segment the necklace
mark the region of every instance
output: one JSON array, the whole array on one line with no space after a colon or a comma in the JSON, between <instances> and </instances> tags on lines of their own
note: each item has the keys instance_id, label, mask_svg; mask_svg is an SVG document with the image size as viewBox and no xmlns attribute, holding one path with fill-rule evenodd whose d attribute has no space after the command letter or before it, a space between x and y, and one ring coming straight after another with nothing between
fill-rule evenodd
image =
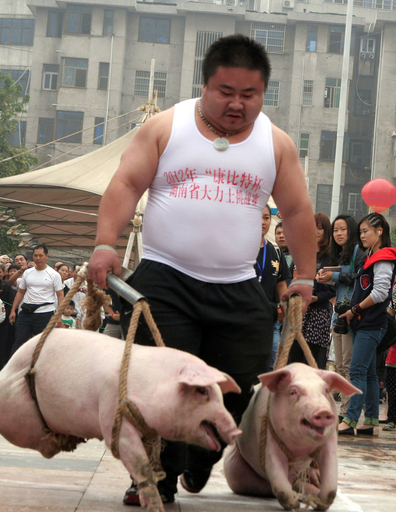
<instances>
[{"instance_id":1,"label":"necklace","mask_svg":"<svg viewBox=\"0 0 396 512\"><path fill-rule=\"evenodd\" d=\"M204 116L201 109L202 97L199 101L198 106L198 112L201 118L211 131L217 135L219 135L220 136L213 141L215 149L219 151L225 151L229 146L229 141L225 138L224 137L228 137L236 134L234 133L226 133L222 136L207 120Z\"/></svg>"}]
</instances>

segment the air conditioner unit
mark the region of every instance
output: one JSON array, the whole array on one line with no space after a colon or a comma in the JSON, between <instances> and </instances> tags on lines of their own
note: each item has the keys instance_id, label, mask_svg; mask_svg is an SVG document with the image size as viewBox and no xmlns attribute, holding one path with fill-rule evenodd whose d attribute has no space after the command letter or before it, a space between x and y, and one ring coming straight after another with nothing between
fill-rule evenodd
<instances>
[{"instance_id":1,"label":"air conditioner unit","mask_svg":"<svg viewBox=\"0 0 396 512\"><path fill-rule=\"evenodd\" d=\"M375 58L375 54L373 53L369 53L368 56L369 59L373 60Z\"/></svg>"},{"instance_id":2,"label":"air conditioner unit","mask_svg":"<svg viewBox=\"0 0 396 512\"><path fill-rule=\"evenodd\" d=\"M283 0L283 6L284 8L293 9L294 7L294 1L296 0Z\"/></svg>"},{"instance_id":3,"label":"air conditioner unit","mask_svg":"<svg viewBox=\"0 0 396 512\"><path fill-rule=\"evenodd\" d=\"M366 59L366 54L367 56L366 52L362 51L360 53L360 58L364 59L365 57Z\"/></svg>"}]
</instances>

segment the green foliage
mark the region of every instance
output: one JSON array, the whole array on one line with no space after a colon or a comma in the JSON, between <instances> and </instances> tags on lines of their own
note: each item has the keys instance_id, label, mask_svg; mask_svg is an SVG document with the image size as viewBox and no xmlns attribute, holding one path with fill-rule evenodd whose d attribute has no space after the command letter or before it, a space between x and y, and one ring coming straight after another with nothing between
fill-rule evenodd
<instances>
[{"instance_id":1,"label":"green foliage","mask_svg":"<svg viewBox=\"0 0 396 512\"><path fill-rule=\"evenodd\" d=\"M6 255L14 254L20 252L20 250L18 246L18 241L15 241L11 239L6 235L7 229L8 228L0 228L0 255L3 254L8 254Z\"/></svg>"},{"instance_id":2,"label":"green foliage","mask_svg":"<svg viewBox=\"0 0 396 512\"><path fill-rule=\"evenodd\" d=\"M392 247L396 247L396 226L395 226L391 228L390 237L391 235L391 241Z\"/></svg>"},{"instance_id":3,"label":"green foliage","mask_svg":"<svg viewBox=\"0 0 396 512\"><path fill-rule=\"evenodd\" d=\"M39 158L29 153L22 155L22 153L27 149L23 146L16 147L11 145L6 139L7 136L14 134L17 129L18 123L15 118L17 114L26 113L26 106L29 101L29 95L22 96L23 88L21 84L15 84L10 75L0 71L0 169L0 178L23 173L29 170L30 166L38 164ZM1 162L5 159L17 155L21 155L7 161Z\"/></svg>"}]
</instances>

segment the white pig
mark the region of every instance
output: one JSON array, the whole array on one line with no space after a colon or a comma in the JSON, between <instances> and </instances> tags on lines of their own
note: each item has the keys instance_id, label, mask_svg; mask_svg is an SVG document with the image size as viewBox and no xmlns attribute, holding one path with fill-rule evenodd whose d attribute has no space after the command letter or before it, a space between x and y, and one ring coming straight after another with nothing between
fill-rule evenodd
<instances>
[{"instance_id":1,"label":"white pig","mask_svg":"<svg viewBox=\"0 0 396 512\"><path fill-rule=\"evenodd\" d=\"M227 449L224 460L224 468L227 481L231 489L236 493L263 496L275 496L286 511L300 507L299 497L303 494L315 495L316 501L312 502L316 510L326 510L332 503L336 495L337 487L337 433L338 415L330 390L337 389L347 396L361 392L337 373L316 369L300 363L294 363L284 368L260 376L261 385L255 386L255 392L242 418L240 426L243 433L234 446ZM291 465L286 454L287 450L283 450L273 434L267 429L265 452L265 468L260 464L260 438L262 418L267 412L269 400L270 406L268 417L278 438L283 442L293 459ZM311 465L311 455L317 450L317 470ZM307 473L307 482L297 482L297 475Z\"/></svg>"},{"instance_id":2,"label":"white pig","mask_svg":"<svg viewBox=\"0 0 396 512\"><path fill-rule=\"evenodd\" d=\"M240 392L239 387L231 377L207 365L197 357L175 349L133 345L127 379L127 398L137 405L147 425L156 431L163 439L190 443L214 450L220 450L220 444L213 430L213 425L226 443L232 443L241 432L224 406L221 392ZM94 438L103 439L110 448L113 422L118 401L119 374L125 343L120 340L88 331L75 331L54 329L46 340L35 367L35 386L40 410L47 424L53 432L89 439ZM26 342L13 356L0 373L0 433L9 441L18 446L37 450L45 457L52 458L59 450L46 436L43 423L30 393L25 376L30 367L33 351L41 335ZM149 462L141 439L141 433L124 418L120 430L119 447L120 459L137 484L146 480ZM140 490L141 505L151 512L163 512L164 508L156 487L148 486Z\"/></svg>"}]
</instances>

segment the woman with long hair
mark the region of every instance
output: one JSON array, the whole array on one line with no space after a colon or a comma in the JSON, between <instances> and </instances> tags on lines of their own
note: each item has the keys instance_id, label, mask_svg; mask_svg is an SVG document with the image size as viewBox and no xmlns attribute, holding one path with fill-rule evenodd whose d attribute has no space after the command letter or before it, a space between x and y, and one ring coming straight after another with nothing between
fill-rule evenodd
<instances>
[{"instance_id":1,"label":"woman with long hair","mask_svg":"<svg viewBox=\"0 0 396 512\"><path fill-rule=\"evenodd\" d=\"M357 228L360 235L359 246L362 250L369 250L364 262L358 273L351 301L351 309L339 317L346 319L351 328L351 333L353 344L353 349L350 367L350 378L352 383L363 392L352 396L345 417L339 425L339 435L354 435L354 430L359 420L363 406L365 402L365 422L357 431L357 435L374 435L374 426L379 425L379 388L376 370L376 350L387 329L387 310L392 294L392 285L394 281L396 272L396 249L391 247L390 232L389 224L380 213L371 213L361 219Z\"/></svg>"},{"instance_id":2,"label":"woman with long hair","mask_svg":"<svg viewBox=\"0 0 396 512\"><path fill-rule=\"evenodd\" d=\"M333 281L336 287L336 300L335 311L332 322L332 333L334 345L335 359L338 373L350 382L349 370L353 347L351 335L346 320L339 319L338 311L343 312L345 308L349 308L348 304L351 298L357 273L362 264L364 257L364 253L359 249L358 242L357 227L358 225L354 218L348 215L340 214L335 219L332 224L332 237L330 251L330 265L339 267L338 271L327 271L323 270L319 271L318 281L322 283ZM341 399L339 420L341 421L345 415L351 398L341 394Z\"/></svg>"},{"instance_id":3,"label":"woman with long hair","mask_svg":"<svg viewBox=\"0 0 396 512\"><path fill-rule=\"evenodd\" d=\"M331 225L328 216L321 212L317 212L314 217L317 229L317 273L314 283L311 302L303 318L302 332L320 369L325 369L327 358L327 350L330 344L331 321L333 309L330 299L335 296L335 287L318 281L319 273L322 268L330 265L330 260L329 254L331 237ZM297 342L294 342L290 354L290 358L291 362L306 362L303 352Z\"/></svg>"}]
</instances>

